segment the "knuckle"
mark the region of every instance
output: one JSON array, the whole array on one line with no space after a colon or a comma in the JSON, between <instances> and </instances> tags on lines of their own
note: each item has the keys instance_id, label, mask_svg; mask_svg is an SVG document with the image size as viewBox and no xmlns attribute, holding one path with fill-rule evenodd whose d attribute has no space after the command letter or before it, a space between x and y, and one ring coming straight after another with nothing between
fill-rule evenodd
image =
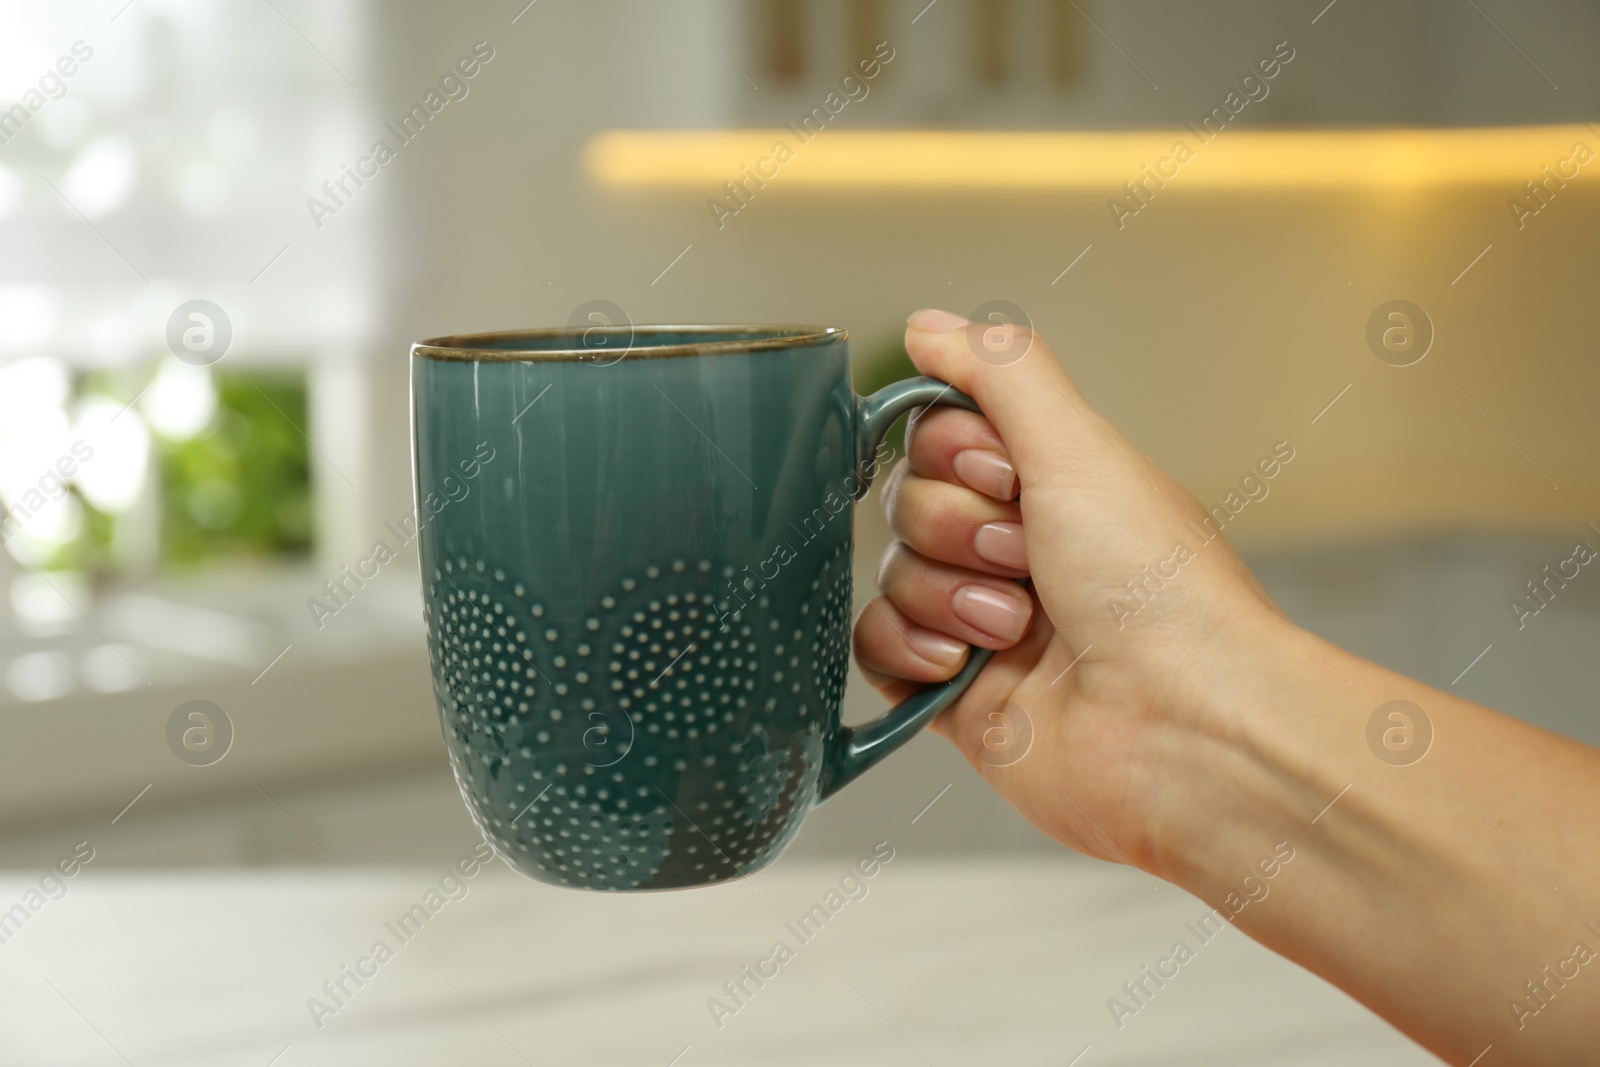
<instances>
[{"instance_id":1,"label":"knuckle","mask_svg":"<svg viewBox=\"0 0 1600 1067\"><path fill-rule=\"evenodd\" d=\"M852 643L858 657L865 662L875 662L878 658L875 651L880 646L879 636L880 625L877 621L878 617L870 605L858 619L853 629Z\"/></svg>"},{"instance_id":2,"label":"knuckle","mask_svg":"<svg viewBox=\"0 0 1600 1067\"><path fill-rule=\"evenodd\" d=\"M935 583L935 576L927 561L908 545L898 544L891 557L887 555L880 574L879 588L887 599L903 612L907 612L926 602Z\"/></svg>"},{"instance_id":3,"label":"knuckle","mask_svg":"<svg viewBox=\"0 0 1600 1067\"><path fill-rule=\"evenodd\" d=\"M884 481L880 499L883 512L892 524L903 481L909 469L908 459L900 458L891 469Z\"/></svg>"},{"instance_id":4,"label":"knuckle","mask_svg":"<svg viewBox=\"0 0 1600 1067\"><path fill-rule=\"evenodd\" d=\"M907 545L926 555L928 546L941 542L952 521L952 502L945 498L941 484L924 479L908 479L898 511L901 526L895 531Z\"/></svg>"},{"instance_id":5,"label":"knuckle","mask_svg":"<svg viewBox=\"0 0 1600 1067\"><path fill-rule=\"evenodd\" d=\"M946 464L934 461L946 460L956 452L976 444L998 445L1000 441L992 427L982 415L956 408L943 408L928 412L920 434L914 439L908 437L908 453L918 470L945 469Z\"/></svg>"},{"instance_id":6,"label":"knuckle","mask_svg":"<svg viewBox=\"0 0 1600 1067\"><path fill-rule=\"evenodd\" d=\"M908 453L912 450L921 431L926 424L927 418L936 413L932 408L921 408L912 410L907 417L904 442L905 448Z\"/></svg>"},{"instance_id":7,"label":"knuckle","mask_svg":"<svg viewBox=\"0 0 1600 1067\"><path fill-rule=\"evenodd\" d=\"M904 565L904 555L908 550L902 541L894 541L885 550L881 557L875 580L877 587L888 597L890 588L894 583Z\"/></svg>"}]
</instances>

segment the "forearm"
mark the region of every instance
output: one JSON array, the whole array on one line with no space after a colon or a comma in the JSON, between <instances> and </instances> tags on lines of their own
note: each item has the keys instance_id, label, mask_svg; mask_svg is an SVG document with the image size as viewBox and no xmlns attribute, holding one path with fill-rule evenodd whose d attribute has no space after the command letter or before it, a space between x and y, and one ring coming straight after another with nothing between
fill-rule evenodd
<instances>
[{"instance_id":1,"label":"forearm","mask_svg":"<svg viewBox=\"0 0 1600 1067\"><path fill-rule=\"evenodd\" d=\"M1335 983L1451 1062L1469 1063L1492 1043L1495 1063L1600 1064L1600 753L1410 680L1283 627L1264 629L1252 655L1218 691L1227 695L1198 716L1198 741L1222 756L1204 772L1190 769L1190 811L1160 851L1162 874L1214 904L1245 899L1240 881L1251 872L1271 893L1240 908L1234 922L1252 937ZM1369 745L1368 723L1377 708L1395 699L1411 701L1432 721L1433 742L1423 758ZM1295 851L1268 882L1256 868L1280 841Z\"/></svg>"}]
</instances>

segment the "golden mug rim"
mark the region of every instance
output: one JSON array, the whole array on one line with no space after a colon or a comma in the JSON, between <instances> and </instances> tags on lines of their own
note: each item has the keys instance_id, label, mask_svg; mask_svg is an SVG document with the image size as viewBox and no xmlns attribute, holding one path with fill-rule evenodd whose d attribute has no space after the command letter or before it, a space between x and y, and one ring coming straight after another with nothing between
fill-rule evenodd
<instances>
[{"instance_id":1,"label":"golden mug rim","mask_svg":"<svg viewBox=\"0 0 1600 1067\"><path fill-rule=\"evenodd\" d=\"M663 358L747 353L805 347L848 340L848 330L836 326L727 323L723 324L651 324L631 326L567 327L532 328L448 335L415 342L411 347L411 357L456 362L596 362L609 364L626 359ZM632 334L630 343L622 347L522 348L502 346L506 340L578 336L595 332L622 337ZM652 345L647 336L682 332L740 335L733 339Z\"/></svg>"}]
</instances>

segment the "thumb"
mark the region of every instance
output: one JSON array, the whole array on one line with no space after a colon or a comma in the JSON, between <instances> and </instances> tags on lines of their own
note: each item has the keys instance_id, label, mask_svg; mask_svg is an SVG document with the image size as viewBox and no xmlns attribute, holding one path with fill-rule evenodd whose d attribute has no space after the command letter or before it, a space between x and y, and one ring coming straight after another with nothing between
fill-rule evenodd
<instances>
[{"instance_id":1,"label":"thumb","mask_svg":"<svg viewBox=\"0 0 1600 1067\"><path fill-rule=\"evenodd\" d=\"M1100 471L1111 479L1125 475L1130 461L1137 466L1143 459L1109 422L1100 417L1081 396L1048 344L1026 327L976 323L950 312L925 308L910 315L905 335L905 349L919 371L951 384L974 398L1003 440L1024 487L1071 475L1094 477Z\"/></svg>"}]
</instances>

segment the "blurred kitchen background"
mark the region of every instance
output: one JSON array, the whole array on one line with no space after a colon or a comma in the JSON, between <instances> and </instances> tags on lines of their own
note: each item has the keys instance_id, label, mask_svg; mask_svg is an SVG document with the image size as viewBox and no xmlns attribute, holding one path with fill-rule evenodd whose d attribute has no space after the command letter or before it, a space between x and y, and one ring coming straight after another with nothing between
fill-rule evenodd
<instances>
[{"instance_id":1,"label":"blurred kitchen background","mask_svg":"<svg viewBox=\"0 0 1600 1067\"><path fill-rule=\"evenodd\" d=\"M428 673L410 517L408 344L444 333L595 322L822 322L850 329L861 390L911 373L898 344L905 315L921 306L1004 312L1048 337L1087 397L1208 505L1225 505L1256 461L1287 441L1295 457L1226 527L1269 591L1298 624L1399 670L1592 743L1600 743L1600 577L1575 546L1600 546L1596 237L1600 235L1600 6L1580 0L745 0L469 0L448 4L362 0L11 0L0 7L0 910L0 1061L33 1065L528 1062L867 1062L1216 1063L1433 1062L1349 998L1239 936L1126 1032L1105 1006L1204 906L1176 889L1066 853L1010 813L943 740L924 735L811 817L789 855L748 885L618 899L569 893L495 872L350 1013L324 1029L313 1000L477 838L446 765ZM904 859L775 992L724 1032L701 1003L873 843L887 837ZM381 540L398 552L331 616L310 608ZM867 590L888 536L874 496L857 512L857 577ZM44 872L81 840L95 864L59 906ZM846 717L877 716L884 703L854 677Z\"/></svg>"},{"instance_id":2,"label":"blurred kitchen background","mask_svg":"<svg viewBox=\"0 0 1600 1067\"><path fill-rule=\"evenodd\" d=\"M862 388L908 373L896 343L908 311L1008 300L1051 341L1089 399L1207 503L1220 503L1257 459L1288 440L1296 458L1227 529L1296 622L1381 662L1593 743L1600 742L1600 576L1585 568L1521 628L1509 603L1583 541L1600 548L1596 280L1600 7L1579 0L1112 2L1108 0L516 0L439 4L99 0L0 7L1 106L0 185L0 498L9 514L0 561L0 867L34 869L93 827L101 867L431 864L473 838L444 759L428 676L413 545L319 627L306 604L411 512L407 344L444 333L566 323L594 300L635 321L796 321L849 327ZM936 797L924 855L1057 850L1002 806L941 740L926 736L814 816L792 855L855 855L874 812L912 815ZM222 709L203 723L223 757L179 759L169 721L196 699ZM1369 318L1394 299L1420 307L1401 327L1428 341L1369 342ZM726 192L782 136L798 151L740 203ZM863 588L888 537L873 499L857 516ZM848 696L852 718L875 716L882 702L856 678ZM828 123L808 141L783 128L818 109ZM1180 136L1200 150L1175 172L1160 160ZM1228 123L1210 144L1189 127L1216 113ZM1123 184L1172 174L1137 200ZM842 80L876 54L871 81Z\"/></svg>"}]
</instances>

